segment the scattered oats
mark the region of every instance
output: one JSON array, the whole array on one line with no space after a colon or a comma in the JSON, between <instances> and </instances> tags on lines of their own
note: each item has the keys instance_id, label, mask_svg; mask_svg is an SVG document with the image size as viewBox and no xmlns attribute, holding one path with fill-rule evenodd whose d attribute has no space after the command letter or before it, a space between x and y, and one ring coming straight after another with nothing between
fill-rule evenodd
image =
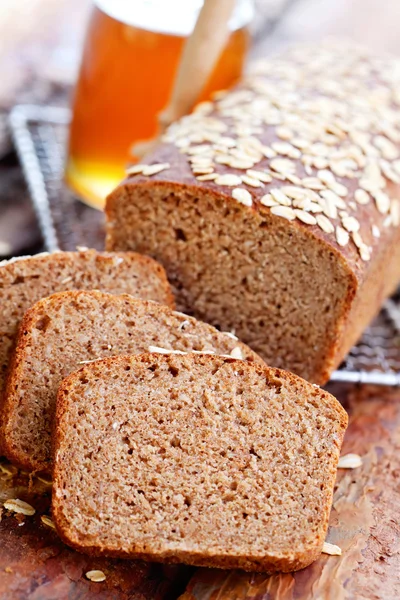
<instances>
[{"instance_id":1,"label":"scattered oats","mask_svg":"<svg viewBox=\"0 0 400 600\"><path fill-rule=\"evenodd\" d=\"M280 126L276 127L275 132L277 136L278 137L283 140L290 140L294 136L293 131L288 128L284 126Z\"/></svg>"},{"instance_id":2,"label":"scattered oats","mask_svg":"<svg viewBox=\"0 0 400 600\"><path fill-rule=\"evenodd\" d=\"M290 198L282 192L282 190L278 188L274 188L270 190L270 194L275 201L279 204L283 206L291 206L292 203Z\"/></svg>"},{"instance_id":3,"label":"scattered oats","mask_svg":"<svg viewBox=\"0 0 400 600\"><path fill-rule=\"evenodd\" d=\"M354 232L359 231L360 227L360 224L358 220L354 217L349 216L347 217L342 218L342 224L344 228L345 229L349 232Z\"/></svg>"},{"instance_id":4,"label":"scattered oats","mask_svg":"<svg viewBox=\"0 0 400 600\"><path fill-rule=\"evenodd\" d=\"M357 468L361 466L362 466L362 461L361 457L357 454L350 453L340 457L338 464L338 468L346 469L350 469Z\"/></svg>"},{"instance_id":5,"label":"scattered oats","mask_svg":"<svg viewBox=\"0 0 400 600\"><path fill-rule=\"evenodd\" d=\"M191 163L192 167L192 168L199 167L197 168L204 167L208 167L212 166L214 160L210 157L194 156L189 158L189 162Z\"/></svg>"},{"instance_id":6,"label":"scattered oats","mask_svg":"<svg viewBox=\"0 0 400 600\"><path fill-rule=\"evenodd\" d=\"M234 188L232 191L232 197L239 202L245 205L246 206L251 207L252 205L252 197L250 193L246 189L240 188Z\"/></svg>"},{"instance_id":7,"label":"scattered oats","mask_svg":"<svg viewBox=\"0 0 400 600\"><path fill-rule=\"evenodd\" d=\"M202 155L207 156L212 155L213 151L210 145L206 144L200 144L202 145L191 146L184 152L192 156L195 155Z\"/></svg>"},{"instance_id":8,"label":"scattered oats","mask_svg":"<svg viewBox=\"0 0 400 600\"><path fill-rule=\"evenodd\" d=\"M79 252L84 252L88 250L89 248L86 246L76 246L76 250Z\"/></svg>"},{"instance_id":9,"label":"scattered oats","mask_svg":"<svg viewBox=\"0 0 400 600\"><path fill-rule=\"evenodd\" d=\"M293 200L292 204L293 206L294 207L305 211L309 211L313 203L312 202L309 198L304 197L301 199Z\"/></svg>"},{"instance_id":10,"label":"scattered oats","mask_svg":"<svg viewBox=\"0 0 400 600\"><path fill-rule=\"evenodd\" d=\"M341 246L345 246L348 244L349 240L349 234L346 230L339 226L337 226L336 229L336 237L337 243Z\"/></svg>"},{"instance_id":11,"label":"scattered oats","mask_svg":"<svg viewBox=\"0 0 400 600\"><path fill-rule=\"evenodd\" d=\"M214 169L211 167L194 167L192 170L194 175L199 175L210 174L214 172Z\"/></svg>"},{"instance_id":12,"label":"scattered oats","mask_svg":"<svg viewBox=\"0 0 400 600\"><path fill-rule=\"evenodd\" d=\"M4 509L27 516L31 516L35 514L35 508L29 504L21 500L17 499L9 499L3 503Z\"/></svg>"},{"instance_id":13,"label":"scattered oats","mask_svg":"<svg viewBox=\"0 0 400 600\"><path fill-rule=\"evenodd\" d=\"M291 141L292 145L302 150L304 150L310 146L310 142L308 140L300 138L292 138Z\"/></svg>"},{"instance_id":14,"label":"scattered oats","mask_svg":"<svg viewBox=\"0 0 400 600\"><path fill-rule=\"evenodd\" d=\"M305 171L308 176L312 176L313 171L311 166L310 165L306 165L305 167Z\"/></svg>"},{"instance_id":15,"label":"scattered oats","mask_svg":"<svg viewBox=\"0 0 400 600\"><path fill-rule=\"evenodd\" d=\"M400 225L400 200L398 199L392 199L391 204L390 210L390 214L392 219L393 225L397 227L398 226Z\"/></svg>"},{"instance_id":16,"label":"scattered oats","mask_svg":"<svg viewBox=\"0 0 400 600\"><path fill-rule=\"evenodd\" d=\"M360 232L353 232L351 235L352 239L354 243L358 249L362 246L364 245L364 243L360 234L358 233Z\"/></svg>"},{"instance_id":17,"label":"scattered oats","mask_svg":"<svg viewBox=\"0 0 400 600\"><path fill-rule=\"evenodd\" d=\"M264 187L264 183L263 183L259 180L255 178L251 177L247 175L242 175L241 178L243 183L252 187Z\"/></svg>"},{"instance_id":18,"label":"scattered oats","mask_svg":"<svg viewBox=\"0 0 400 600\"><path fill-rule=\"evenodd\" d=\"M234 138L226 136L220 136L218 140L218 144L227 148L232 148L236 146L236 141Z\"/></svg>"},{"instance_id":19,"label":"scattered oats","mask_svg":"<svg viewBox=\"0 0 400 600\"><path fill-rule=\"evenodd\" d=\"M279 189L287 196L295 200L299 200L304 198L306 194L306 190L302 188L294 186L283 186Z\"/></svg>"},{"instance_id":20,"label":"scattered oats","mask_svg":"<svg viewBox=\"0 0 400 600\"><path fill-rule=\"evenodd\" d=\"M329 187L331 188L331 190L335 192L338 196L345 197L347 196L349 192L348 188L344 185L340 183L336 182L332 183Z\"/></svg>"},{"instance_id":21,"label":"scattered oats","mask_svg":"<svg viewBox=\"0 0 400 600\"><path fill-rule=\"evenodd\" d=\"M383 222L383 227L387 228L388 227L392 225L392 219L390 215L387 215Z\"/></svg>"},{"instance_id":22,"label":"scattered oats","mask_svg":"<svg viewBox=\"0 0 400 600\"><path fill-rule=\"evenodd\" d=\"M389 196L385 193L381 191L378 191L373 194L375 199L376 204L378 211L382 214L386 214L389 212L390 208L390 200Z\"/></svg>"},{"instance_id":23,"label":"scattered oats","mask_svg":"<svg viewBox=\"0 0 400 600\"><path fill-rule=\"evenodd\" d=\"M398 149L394 143L384 136L380 135L375 137L373 142L376 147L380 150L383 157L388 160L394 160L399 157L399 153Z\"/></svg>"},{"instance_id":24,"label":"scattered oats","mask_svg":"<svg viewBox=\"0 0 400 600\"><path fill-rule=\"evenodd\" d=\"M277 153L284 156L288 156L290 158L300 158L301 154L300 150L294 147L293 145L286 142L273 142L271 145L272 149Z\"/></svg>"},{"instance_id":25,"label":"scattered oats","mask_svg":"<svg viewBox=\"0 0 400 600\"><path fill-rule=\"evenodd\" d=\"M276 152L271 148L267 146L263 146L260 150L262 152L263 156L270 159L275 157L276 156Z\"/></svg>"},{"instance_id":26,"label":"scattered oats","mask_svg":"<svg viewBox=\"0 0 400 600\"><path fill-rule=\"evenodd\" d=\"M314 190L321 190L325 189L325 186L323 182L322 182L318 179L314 177L306 177L301 180L302 185L306 188Z\"/></svg>"},{"instance_id":27,"label":"scattered oats","mask_svg":"<svg viewBox=\"0 0 400 600\"><path fill-rule=\"evenodd\" d=\"M65 284L68 283L73 280L72 276L68 276L70 277L66 277L63 281L62 279L61 284Z\"/></svg>"},{"instance_id":28,"label":"scattered oats","mask_svg":"<svg viewBox=\"0 0 400 600\"><path fill-rule=\"evenodd\" d=\"M346 208L346 204L344 200L332 190L328 189L329 190L324 190L320 191L320 196L322 197L326 200L332 205L336 206L338 208Z\"/></svg>"},{"instance_id":29,"label":"scattered oats","mask_svg":"<svg viewBox=\"0 0 400 600\"><path fill-rule=\"evenodd\" d=\"M145 168L147 166L142 164L141 164L137 164L131 166L126 169L126 174L128 175L132 175L141 174Z\"/></svg>"},{"instance_id":30,"label":"scattered oats","mask_svg":"<svg viewBox=\"0 0 400 600\"><path fill-rule=\"evenodd\" d=\"M317 175L318 179L329 187L330 187L330 185L336 181L334 176L332 172L331 171L326 169L323 169L318 171Z\"/></svg>"},{"instance_id":31,"label":"scattered oats","mask_svg":"<svg viewBox=\"0 0 400 600\"><path fill-rule=\"evenodd\" d=\"M297 186L301 184L301 179L296 175L289 173L285 173L285 179L289 181L291 183Z\"/></svg>"},{"instance_id":32,"label":"scattered oats","mask_svg":"<svg viewBox=\"0 0 400 600\"><path fill-rule=\"evenodd\" d=\"M334 556L340 556L342 553L341 549L339 546L326 542L324 542L322 550L322 553Z\"/></svg>"},{"instance_id":33,"label":"scattered oats","mask_svg":"<svg viewBox=\"0 0 400 600\"><path fill-rule=\"evenodd\" d=\"M147 176L151 176L159 173L162 171L170 168L170 164L168 163L160 163L158 164L148 165L144 167L143 172L142 170L143 175Z\"/></svg>"},{"instance_id":34,"label":"scattered oats","mask_svg":"<svg viewBox=\"0 0 400 600\"><path fill-rule=\"evenodd\" d=\"M241 177L238 176L233 174L227 173L229 174L220 175L216 178L215 182L217 185L226 186L236 186L241 185L242 181Z\"/></svg>"},{"instance_id":35,"label":"scattered oats","mask_svg":"<svg viewBox=\"0 0 400 600\"><path fill-rule=\"evenodd\" d=\"M226 166L231 166L232 158L229 154L221 154L216 156L215 155L214 161L219 164L228 165Z\"/></svg>"},{"instance_id":36,"label":"scattered oats","mask_svg":"<svg viewBox=\"0 0 400 600\"><path fill-rule=\"evenodd\" d=\"M261 196L260 203L263 205L269 207L278 206L279 204L272 198L271 194L267 194L262 197Z\"/></svg>"},{"instance_id":37,"label":"scattered oats","mask_svg":"<svg viewBox=\"0 0 400 600\"><path fill-rule=\"evenodd\" d=\"M267 173L263 171L248 169L246 172L248 176L264 183L268 183L272 181L272 177Z\"/></svg>"},{"instance_id":38,"label":"scattered oats","mask_svg":"<svg viewBox=\"0 0 400 600\"><path fill-rule=\"evenodd\" d=\"M321 214L317 214L316 220L319 227L325 232L329 234L329 233L333 233L335 229L333 225L329 219L325 216Z\"/></svg>"},{"instance_id":39,"label":"scattered oats","mask_svg":"<svg viewBox=\"0 0 400 600\"><path fill-rule=\"evenodd\" d=\"M236 169L243 170L251 169L255 164L255 160L248 160L232 157L229 162L229 166Z\"/></svg>"},{"instance_id":40,"label":"scattered oats","mask_svg":"<svg viewBox=\"0 0 400 600\"><path fill-rule=\"evenodd\" d=\"M357 204L353 201L349 201L348 205L349 205L350 208L354 211L358 210L357 209Z\"/></svg>"},{"instance_id":41,"label":"scattered oats","mask_svg":"<svg viewBox=\"0 0 400 600\"><path fill-rule=\"evenodd\" d=\"M270 161L270 168L279 173L286 175L286 173L291 173L295 172L296 168L296 166L294 162L288 159L281 159L277 158Z\"/></svg>"},{"instance_id":42,"label":"scattered oats","mask_svg":"<svg viewBox=\"0 0 400 600\"><path fill-rule=\"evenodd\" d=\"M230 356L233 358L244 360L242 359L244 358L240 347L236 345L235 349L234 347L230 353Z\"/></svg>"},{"instance_id":43,"label":"scattered oats","mask_svg":"<svg viewBox=\"0 0 400 600\"><path fill-rule=\"evenodd\" d=\"M323 211L323 207L319 204L314 202L310 202L308 205L304 210L308 210L314 213L322 213ZM328 220L325 216L324 219Z\"/></svg>"},{"instance_id":44,"label":"scattered oats","mask_svg":"<svg viewBox=\"0 0 400 600\"><path fill-rule=\"evenodd\" d=\"M373 237L378 238L380 238L380 230L377 225L373 224L372 227L372 233Z\"/></svg>"},{"instance_id":45,"label":"scattered oats","mask_svg":"<svg viewBox=\"0 0 400 600\"><path fill-rule=\"evenodd\" d=\"M327 159L323 157L315 157L312 162L313 166L317 169L324 169L328 167L329 165L329 163Z\"/></svg>"},{"instance_id":46,"label":"scattered oats","mask_svg":"<svg viewBox=\"0 0 400 600\"><path fill-rule=\"evenodd\" d=\"M277 216L279 216L284 218L290 221L294 220L296 217L294 210L292 208L285 206L274 206L276 207L271 207L271 213Z\"/></svg>"},{"instance_id":47,"label":"scattered oats","mask_svg":"<svg viewBox=\"0 0 400 600\"><path fill-rule=\"evenodd\" d=\"M365 261L369 261L371 257L370 251L367 245L366 244L362 244L359 248L359 252L362 260Z\"/></svg>"},{"instance_id":48,"label":"scattered oats","mask_svg":"<svg viewBox=\"0 0 400 600\"><path fill-rule=\"evenodd\" d=\"M218 176L218 174L216 173L212 173L208 174L202 175L196 177L197 180L200 181L211 181L215 180Z\"/></svg>"},{"instance_id":49,"label":"scattered oats","mask_svg":"<svg viewBox=\"0 0 400 600\"><path fill-rule=\"evenodd\" d=\"M229 337L234 340L238 340L238 338L234 333L230 332L223 332L224 334L225 335Z\"/></svg>"},{"instance_id":50,"label":"scattered oats","mask_svg":"<svg viewBox=\"0 0 400 600\"><path fill-rule=\"evenodd\" d=\"M330 196L326 196L328 197L323 198L324 202L323 207L323 211L324 213L328 218L335 219L337 218L337 207L335 201Z\"/></svg>"},{"instance_id":51,"label":"scattered oats","mask_svg":"<svg viewBox=\"0 0 400 600\"><path fill-rule=\"evenodd\" d=\"M389 180L395 183L400 183L400 177L394 170L391 165L391 164L386 161L381 161L380 165L383 173Z\"/></svg>"},{"instance_id":52,"label":"scattered oats","mask_svg":"<svg viewBox=\"0 0 400 600\"><path fill-rule=\"evenodd\" d=\"M42 515L41 518L42 523L47 526L53 529L55 529L55 525L51 518L45 515Z\"/></svg>"},{"instance_id":53,"label":"scattered oats","mask_svg":"<svg viewBox=\"0 0 400 600\"><path fill-rule=\"evenodd\" d=\"M317 221L315 217L309 213L305 211L297 209L294 209L294 212L297 218L304 223L311 225L316 225Z\"/></svg>"},{"instance_id":54,"label":"scattered oats","mask_svg":"<svg viewBox=\"0 0 400 600\"><path fill-rule=\"evenodd\" d=\"M106 578L106 576L103 571L99 570L92 570L85 573L87 579L93 582L103 582Z\"/></svg>"},{"instance_id":55,"label":"scattered oats","mask_svg":"<svg viewBox=\"0 0 400 600\"><path fill-rule=\"evenodd\" d=\"M151 346L151 344L148 348L148 351L152 353L167 354L176 354L183 355L188 353L182 351L170 349L168 349L156 346Z\"/></svg>"}]
</instances>

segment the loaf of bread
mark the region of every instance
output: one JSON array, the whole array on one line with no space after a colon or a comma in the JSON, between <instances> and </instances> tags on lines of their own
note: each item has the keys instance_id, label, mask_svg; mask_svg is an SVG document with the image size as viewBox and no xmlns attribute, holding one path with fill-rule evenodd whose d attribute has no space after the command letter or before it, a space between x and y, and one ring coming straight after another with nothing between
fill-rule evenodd
<instances>
[{"instance_id":1,"label":"loaf of bread","mask_svg":"<svg viewBox=\"0 0 400 600\"><path fill-rule=\"evenodd\" d=\"M320 554L326 534L339 453L348 417L336 398L291 374L264 366L219 356L143 354L107 359L93 363L72 374L62 382L58 396L55 432L52 513L59 534L66 543L84 553L207 566L272 572L298 570L310 564Z\"/></svg>"},{"instance_id":2,"label":"loaf of bread","mask_svg":"<svg viewBox=\"0 0 400 600\"><path fill-rule=\"evenodd\" d=\"M163 268L153 260L146 256L141 256L135 253L102 253L92 250L82 250L77 252L58 252L14 259L2 262L0 268L0 397L4 386L11 351L20 321L25 311L37 301L55 292L76 289L99 289L115 293L128 293L141 298L160 302L173 307L175 303Z\"/></svg>"},{"instance_id":3,"label":"loaf of bread","mask_svg":"<svg viewBox=\"0 0 400 600\"><path fill-rule=\"evenodd\" d=\"M225 330L233 330L271 365L286 368L318 384L326 381L379 309L384 298L396 288L400 278L400 67L399 59L370 57L363 49L338 45L298 47L280 57L259 63L235 91L216 94L214 101L200 104L194 112L169 128L162 144L144 162L130 169L130 176L107 198L107 246L109 250L136 250L151 255L163 264L176 291L178 307Z\"/></svg>"},{"instance_id":4,"label":"loaf of bread","mask_svg":"<svg viewBox=\"0 0 400 600\"><path fill-rule=\"evenodd\" d=\"M146 352L153 347L161 352L171 349L175 351L198 351L230 355L262 363L260 358L234 336L222 333L210 326L156 303L138 300L128 295L113 295L97 291L68 291L55 294L39 301L24 315L19 332L4 395L3 416L0 428L0 438L3 452L12 462L30 471L49 471L51 466L50 453L51 435L58 387L63 378L86 363L103 357Z\"/></svg>"}]
</instances>

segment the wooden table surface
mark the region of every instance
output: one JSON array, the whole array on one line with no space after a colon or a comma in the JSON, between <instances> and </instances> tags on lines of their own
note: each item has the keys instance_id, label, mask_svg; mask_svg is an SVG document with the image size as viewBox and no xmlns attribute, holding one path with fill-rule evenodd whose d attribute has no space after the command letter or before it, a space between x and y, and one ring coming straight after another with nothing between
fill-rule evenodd
<instances>
[{"instance_id":1,"label":"wooden table surface","mask_svg":"<svg viewBox=\"0 0 400 600\"><path fill-rule=\"evenodd\" d=\"M350 425L346 434L343 452L354 452L363 456L363 466L353 471L339 471L330 524L328 540L340 546L344 552L341 557L323 556L310 567L298 573L274 576L253 575L240 572L151 565L141 562L90 559L69 549L60 542L54 531L42 523L41 516L48 513L51 488L38 480L19 473L3 462L0 471L0 506L6 498L17 497L31 501L37 510L35 517L18 517L3 511L0 515L0 600L90 600L147 600L180 598L186 600L397 600L400 596L400 390L365 386L332 389L350 413ZM400 53L400 37L396 29L400 20L400 3L392 0L290 0L284 17L265 40L258 34L257 54L269 52L290 41L317 39L331 33L346 35L368 44L377 49ZM40 249L40 236L18 164L14 156L9 153L0 163L0 256ZM46 91L33 92L41 100L56 97L67 103L68 86L58 88L53 85ZM108 578L102 583L91 583L84 577L88 569L103 569ZM21 88L15 98L30 99L26 89ZM268 0L259 0L265 11ZM32 78L27 79L34 90Z\"/></svg>"}]
</instances>

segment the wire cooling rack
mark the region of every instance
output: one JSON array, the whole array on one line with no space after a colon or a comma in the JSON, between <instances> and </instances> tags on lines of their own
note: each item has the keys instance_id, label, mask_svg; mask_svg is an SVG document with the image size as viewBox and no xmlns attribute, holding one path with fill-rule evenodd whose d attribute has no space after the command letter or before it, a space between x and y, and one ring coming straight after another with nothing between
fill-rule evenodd
<instances>
[{"instance_id":1,"label":"wire cooling rack","mask_svg":"<svg viewBox=\"0 0 400 600\"><path fill-rule=\"evenodd\" d=\"M73 250L80 245L102 249L104 242L104 219L102 213L82 203L68 190L63 181L63 169L70 111L66 108L19 105L14 108L10 115L10 125L15 145L37 215L47 249L51 251L58 250ZM394 297L387 301L375 321L368 327L359 343L353 348L340 369L333 373L331 380L340 382L376 384L390 386L400 385L400 290Z\"/></svg>"}]
</instances>

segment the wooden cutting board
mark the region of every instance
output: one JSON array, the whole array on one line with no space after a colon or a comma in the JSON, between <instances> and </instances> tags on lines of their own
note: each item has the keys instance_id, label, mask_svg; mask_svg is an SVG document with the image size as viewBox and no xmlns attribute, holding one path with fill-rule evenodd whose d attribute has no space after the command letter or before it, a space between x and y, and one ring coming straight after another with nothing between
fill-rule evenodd
<instances>
[{"instance_id":1,"label":"wooden cutting board","mask_svg":"<svg viewBox=\"0 0 400 600\"><path fill-rule=\"evenodd\" d=\"M375 387L341 387L330 389L343 402L350 415L350 424L345 439L343 453L353 452L362 455L363 467L348 471L339 471L330 524L328 540L340 546L343 552L341 557L323 555L312 565L299 573L268 576L241 572L179 567L163 567L140 562L88 558L70 550L59 540L55 531L42 523L40 515L48 515L51 487L33 477L29 489L29 477L2 463L0 478L0 502L12 497L26 500L37 509L34 517L17 516L3 510L0 526L0 600L150 600L174 598L185 600L394 600L400 599L400 390ZM107 579L101 583L90 583L84 574L91 569L102 569ZM188 579L194 573L183 594Z\"/></svg>"}]
</instances>

